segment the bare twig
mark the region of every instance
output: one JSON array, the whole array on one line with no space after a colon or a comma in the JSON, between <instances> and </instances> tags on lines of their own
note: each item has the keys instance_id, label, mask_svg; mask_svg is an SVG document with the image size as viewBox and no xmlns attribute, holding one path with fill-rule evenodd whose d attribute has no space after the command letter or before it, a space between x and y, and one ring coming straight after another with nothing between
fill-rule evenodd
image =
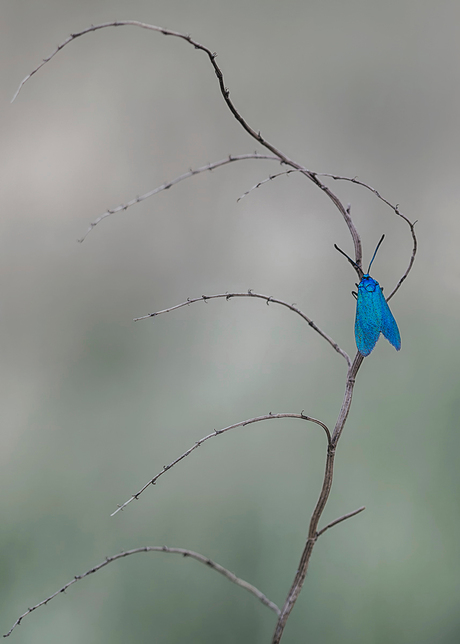
<instances>
[{"instance_id":1,"label":"bare twig","mask_svg":"<svg viewBox=\"0 0 460 644\"><path fill-rule=\"evenodd\" d=\"M222 294L209 295L205 295L195 298L188 298L187 301L169 308L137 318L134 321L150 318L184 307L196 302L203 301L205 302L212 299L223 298L229 300L235 297L248 297L261 299L265 300L267 304L272 303L279 304L293 311L302 317L308 324L312 328L322 337L346 360L349 367L351 366L351 360L348 354L338 346L338 344L328 335L323 331L295 305L278 299L271 296L255 293L251 289L246 292L242 292L238 293L234 292Z\"/></svg>"},{"instance_id":2,"label":"bare twig","mask_svg":"<svg viewBox=\"0 0 460 644\"><path fill-rule=\"evenodd\" d=\"M363 506L352 512L346 514L340 517L333 521L317 532L316 537L317 539L329 529L346 520L355 516L365 510L365 506Z\"/></svg>"},{"instance_id":3,"label":"bare twig","mask_svg":"<svg viewBox=\"0 0 460 644\"><path fill-rule=\"evenodd\" d=\"M259 182L253 186L239 197L236 202L238 202L248 195L254 190L271 181L281 176L286 176L290 174L300 172L296 169L293 169L282 172L271 175L266 179Z\"/></svg>"},{"instance_id":4,"label":"bare twig","mask_svg":"<svg viewBox=\"0 0 460 644\"><path fill-rule=\"evenodd\" d=\"M390 294L386 299L388 301L392 298L399 289L403 282L407 277L413 266L418 246L417 238L415 232L415 227L416 221L412 223L405 217L403 217L408 223L411 232L413 243L412 253L409 262L408 266L405 272L399 280L393 290ZM399 212L400 216L402 216Z\"/></svg>"},{"instance_id":5,"label":"bare twig","mask_svg":"<svg viewBox=\"0 0 460 644\"><path fill-rule=\"evenodd\" d=\"M207 171L211 171L218 168L236 161L252 159L274 160L280 162L279 158L275 156L252 153L253 154L235 155L231 155L226 158L195 169L191 169L187 172L142 195L136 197L132 199L125 204L121 204L114 208L108 210L91 222L86 232L78 241L82 243L86 238L93 228L99 224L103 219L121 211L125 211L132 206L143 201L160 192L168 189L178 183L188 178Z\"/></svg>"},{"instance_id":6,"label":"bare twig","mask_svg":"<svg viewBox=\"0 0 460 644\"><path fill-rule=\"evenodd\" d=\"M70 586L90 575L97 572L109 564L119 559L135 554L149 552L162 552L166 553L177 554L194 559L206 565L222 575L235 584L245 589L252 594L264 604L278 615L280 614L280 610L276 604L270 600L260 591L256 587L244 580L239 578L234 574L219 564L204 556L196 552L186 549L163 546L147 546L125 551L112 556L107 557L104 561L82 574L75 577L46 599L30 608L18 618L11 628L3 637L8 637L12 632L22 621L26 616L42 606L46 605L54 598L58 595L65 592Z\"/></svg>"},{"instance_id":7,"label":"bare twig","mask_svg":"<svg viewBox=\"0 0 460 644\"><path fill-rule=\"evenodd\" d=\"M207 55L217 77L222 97L233 115L247 133L259 143L275 155L282 162L297 170L309 179L327 195L337 208L345 221L353 240L355 251L355 261L360 267L362 260L362 249L360 237L352 220L347 210L336 195L324 184L320 181L316 175L291 159L270 143L258 132L249 125L236 108L230 98L230 93L225 84L223 74L216 61L217 54L207 47L192 39L189 34L185 34L142 22L130 20L124 21L113 21L91 26L81 31L72 34L56 47L53 53L46 58L29 74L21 82L12 100L13 102L25 83L38 71L68 44L80 36L106 28L124 26L133 26L161 33L167 36L172 36L186 41L197 50L201 50Z\"/></svg>"},{"instance_id":8,"label":"bare twig","mask_svg":"<svg viewBox=\"0 0 460 644\"><path fill-rule=\"evenodd\" d=\"M141 494L151 485L155 485L156 481L164 474L208 440L214 437L236 428L245 426L250 424L267 420L286 418L292 418L310 421L320 426L324 429L328 440L328 444L331 444L331 435L327 426L320 421L311 417L307 416L302 412L301 414L291 413L280 413L274 414L270 413L266 415L252 418L226 427L219 430L215 430L195 443L195 444L168 465L165 465L162 470L151 479L135 494L130 497L126 502L119 506L111 515L112 517L133 501L138 499Z\"/></svg>"},{"instance_id":9,"label":"bare twig","mask_svg":"<svg viewBox=\"0 0 460 644\"><path fill-rule=\"evenodd\" d=\"M394 205L381 195L378 191L368 184L364 183L356 177L349 177L337 175L329 173L322 173L312 172L315 176L328 177L337 180L345 181L353 183L361 186L372 192L381 200L389 206L396 214L404 219L409 223L410 223L408 219L398 210L398 205Z\"/></svg>"}]
</instances>

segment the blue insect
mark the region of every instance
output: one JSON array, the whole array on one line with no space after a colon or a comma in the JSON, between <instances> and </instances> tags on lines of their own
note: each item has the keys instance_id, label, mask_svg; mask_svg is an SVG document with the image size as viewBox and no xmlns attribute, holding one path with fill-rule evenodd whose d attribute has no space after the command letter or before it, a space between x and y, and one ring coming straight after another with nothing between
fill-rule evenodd
<instances>
[{"instance_id":1,"label":"blue insect","mask_svg":"<svg viewBox=\"0 0 460 644\"><path fill-rule=\"evenodd\" d=\"M377 252L384 238L384 234L378 244L369 265L367 273L363 274L360 283L356 285L359 293L353 293L357 300L355 324L355 338L358 350L363 356L368 356L374 348L381 333L385 336L390 343L399 351L401 347L400 333L396 322L384 297L382 289L377 281L370 277L369 272ZM354 261L336 245L334 245L337 250L343 254L361 276L362 270Z\"/></svg>"}]
</instances>

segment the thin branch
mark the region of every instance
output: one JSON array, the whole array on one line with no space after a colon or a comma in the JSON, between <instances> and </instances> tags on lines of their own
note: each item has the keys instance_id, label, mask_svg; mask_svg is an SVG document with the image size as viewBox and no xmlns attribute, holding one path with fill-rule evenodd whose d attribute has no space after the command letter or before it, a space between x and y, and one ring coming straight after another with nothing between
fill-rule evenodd
<instances>
[{"instance_id":1,"label":"thin branch","mask_svg":"<svg viewBox=\"0 0 460 644\"><path fill-rule=\"evenodd\" d=\"M135 494L130 497L126 502L119 506L110 516L113 516L123 509L134 500L138 500L139 496L151 485L155 485L158 479L178 463L188 456L205 442L214 437L236 428L241 427L254 423L267 420L286 418L292 418L310 421L320 426L324 429L328 440L328 444L331 444L331 435L327 426L320 421L311 417L307 416L302 412L301 414L289 413L280 413L274 414L270 413L266 415L252 418L226 427L219 430L215 430L198 441L191 447L168 465L165 465L162 470L151 479Z\"/></svg>"},{"instance_id":2,"label":"thin branch","mask_svg":"<svg viewBox=\"0 0 460 644\"><path fill-rule=\"evenodd\" d=\"M190 36L145 23L131 20L124 21L116 21L108 22L97 25L91 25L90 27L78 32L73 33L57 46L55 50L48 57L44 58L40 64L29 74L22 80L10 103L14 102L21 90L24 84L68 44L77 38L86 34L100 30L108 27L129 26L129 25L138 27L163 33L165 35L169 35L184 39L191 43L193 45L195 45Z\"/></svg>"},{"instance_id":3,"label":"thin branch","mask_svg":"<svg viewBox=\"0 0 460 644\"><path fill-rule=\"evenodd\" d=\"M245 589L252 594L264 604L278 615L280 614L280 610L276 604L270 600L260 591L256 587L244 580L239 578L234 574L219 564L204 556L196 552L186 549L163 546L147 546L125 551L107 558L102 562L84 573L76 576L57 591L41 602L30 608L18 618L11 628L3 637L8 637L12 632L22 621L25 617L40 607L45 605L58 595L65 592L71 585L100 570L109 564L119 559L135 554L149 552L162 552L166 553L177 554L194 559L206 565L222 575L235 584Z\"/></svg>"},{"instance_id":4,"label":"thin branch","mask_svg":"<svg viewBox=\"0 0 460 644\"><path fill-rule=\"evenodd\" d=\"M239 197L236 202L238 202L248 195L254 190L271 181L281 176L286 176L290 174L299 172L299 169L293 169L282 172L271 175L266 179L259 182L253 186Z\"/></svg>"},{"instance_id":5,"label":"thin branch","mask_svg":"<svg viewBox=\"0 0 460 644\"><path fill-rule=\"evenodd\" d=\"M392 298L399 289L402 284L407 277L413 266L418 246L417 238L415 232L415 227L416 221L412 223L407 219L403 217L408 223L410 227L413 243L412 254L407 268L405 272L399 280L394 289L386 299L388 301ZM399 212L400 216L402 216Z\"/></svg>"},{"instance_id":6,"label":"thin branch","mask_svg":"<svg viewBox=\"0 0 460 644\"><path fill-rule=\"evenodd\" d=\"M396 214L404 219L409 223L410 223L408 219L403 214L398 211L398 205L394 205L381 195L378 191L368 184L364 183L356 177L349 177L337 175L329 173L323 173L311 172L316 176L328 177L337 180L345 181L353 183L361 186L372 192L381 200L389 206Z\"/></svg>"},{"instance_id":7,"label":"thin branch","mask_svg":"<svg viewBox=\"0 0 460 644\"><path fill-rule=\"evenodd\" d=\"M363 506L354 511L344 515L333 521L317 532L316 537L317 539L329 529L346 520L351 517L355 516L365 510L365 506Z\"/></svg>"},{"instance_id":8,"label":"thin branch","mask_svg":"<svg viewBox=\"0 0 460 644\"><path fill-rule=\"evenodd\" d=\"M310 180L327 195L337 208L345 221L353 240L355 251L355 261L360 267L362 260L362 249L360 237L349 213L340 200L327 186L320 181L316 175L291 159L270 143L258 132L249 125L236 108L230 98L230 93L225 84L223 74L216 61L217 54L198 42L192 39L190 35L170 30L138 21L128 20L124 21L113 21L91 26L81 31L72 34L56 47L53 53L46 58L29 74L21 82L12 100L13 102L25 83L69 43L83 35L106 28L124 26L133 26L161 33L166 36L172 36L186 41L196 49L205 52L213 68L218 80L220 91L225 102L234 117L248 134L264 147L277 156L280 161L296 169Z\"/></svg>"},{"instance_id":9,"label":"thin branch","mask_svg":"<svg viewBox=\"0 0 460 644\"><path fill-rule=\"evenodd\" d=\"M95 226L100 223L103 219L121 211L125 211L132 206L143 201L160 192L168 189L174 185L188 178L204 172L213 170L236 161L252 159L274 160L280 163L279 157L268 155L263 155L256 152L251 154L237 155L232 155L222 160L202 166L196 169L191 169L187 172L140 196L135 197L126 203L111 209L107 209L104 213L91 222L86 232L78 241L82 243Z\"/></svg>"},{"instance_id":10,"label":"thin branch","mask_svg":"<svg viewBox=\"0 0 460 644\"><path fill-rule=\"evenodd\" d=\"M294 304L290 304L282 300L261 294L255 293L250 289L246 292L235 293L237 292L211 295L205 295L195 298L188 298L187 301L169 308L145 315L134 319L137 321L154 317L189 305L196 302L202 301L206 302L211 299L224 298L229 300L235 297L248 297L262 299L266 301L267 305L272 302L283 306L291 310L301 316L308 324L312 328L332 346L336 352L340 354L346 361L349 367L351 366L351 360L347 353L339 347L339 345L328 335L322 330Z\"/></svg>"}]
</instances>

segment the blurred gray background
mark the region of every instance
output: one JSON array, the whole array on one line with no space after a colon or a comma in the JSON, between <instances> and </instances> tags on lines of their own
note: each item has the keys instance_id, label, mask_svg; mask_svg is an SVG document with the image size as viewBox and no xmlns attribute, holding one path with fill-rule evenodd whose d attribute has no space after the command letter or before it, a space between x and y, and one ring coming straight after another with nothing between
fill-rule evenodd
<instances>
[{"instance_id":1,"label":"blurred gray background","mask_svg":"<svg viewBox=\"0 0 460 644\"><path fill-rule=\"evenodd\" d=\"M2 429L0 439L1 633L6 632L19 614L112 553L143 545L170 545L198 550L246 578L281 605L294 575L322 478L326 442L320 429L291 420L253 425L208 442L116 518L108 515L170 461L211 430L271 411L306 412L333 426L344 392L345 362L292 312L252 299L199 303L154 320L132 323L133 318L204 294L251 289L295 303L354 355L354 272L332 244L353 252L345 223L324 195L301 176L280 177L237 202L237 197L278 168L270 162L245 161L193 178L101 223L80 246L76 241L96 216L196 166L257 148L226 109L207 58L183 42L131 27L105 30L74 41L27 83L13 106L9 103L20 81L71 32L113 19L136 19L188 33L217 52L233 100L252 126L294 159L314 170L356 176L374 186L417 223L420 250L414 270L391 304L403 338L399 355L382 339L359 373L352 410L338 450L335 485L322 524L365 504L366 512L328 532L317 544L304 588L282 641L333 644L445 644L459 642L459 336L460 3L453 1L249 0L2 0L0 17L1 353ZM76 585L25 620L11 636L11 643L267 643L274 627L274 615L245 592L198 563L171 555L143 554L120 561ZM388 293L407 266L412 244L407 226L371 194L354 185L330 183L352 212L363 239L366 264L382 232L387 235L371 271Z\"/></svg>"}]
</instances>

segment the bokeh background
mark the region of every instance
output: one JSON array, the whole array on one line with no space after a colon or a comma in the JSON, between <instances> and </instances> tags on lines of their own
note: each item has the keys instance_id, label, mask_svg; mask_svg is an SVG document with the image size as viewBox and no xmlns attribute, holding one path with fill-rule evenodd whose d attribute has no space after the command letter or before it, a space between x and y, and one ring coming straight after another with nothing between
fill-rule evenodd
<instances>
[{"instance_id":1,"label":"bokeh background","mask_svg":"<svg viewBox=\"0 0 460 644\"><path fill-rule=\"evenodd\" d=\"M420 250L414 270L391 304L401 330L403 347L399 355L382 339L359 373L352 410L338 450L335 484L322 524L365 504L364 513L330 531L317 543L305 587L292 615L282 642L316 641L326 644L448 644L460 641L459 466L459 336L460 4L452 0L264 0L2 0L0 25L1 309L0 561L1 631L6 633L18 615L112 553L146 544L192 548L223 564L282 604L295 572L322 477L326 443L320 429L290 420L253 425L208 442L113 519L110 513L170 461L211 430L271 411L304 411L333 426L344 392L345 362L294 314L259 300L199 303L151 321L131 322L134 318L202 294L251 289L296 303L353 355L354 272L332 244L353 252L346 226L325 196L301 176L281 177L237 202L237 197L278 168L268 162L246 161L193 178L101 223L80 246L76 241L96 216L196 166L257 148L227 110L206 57L180 41L131 27L100 31L73 42L27 83L14 105L9 103L20 80L70 32L113 19L137 19L188 33L216 51L235 104L253 127L293 158L314 170L356 176L372 185L417 223ZM14 643L267 643L274 627L274 615L252 597L198 563L171 555L143 554L114 563L28 617L10 637ZM352 212L363 239L366 263L382 233L387 236L371 271L388 293L408 264L412 244L407 226L371 194L354 185L330 183Z\"/></svg>"}]
</instances>

